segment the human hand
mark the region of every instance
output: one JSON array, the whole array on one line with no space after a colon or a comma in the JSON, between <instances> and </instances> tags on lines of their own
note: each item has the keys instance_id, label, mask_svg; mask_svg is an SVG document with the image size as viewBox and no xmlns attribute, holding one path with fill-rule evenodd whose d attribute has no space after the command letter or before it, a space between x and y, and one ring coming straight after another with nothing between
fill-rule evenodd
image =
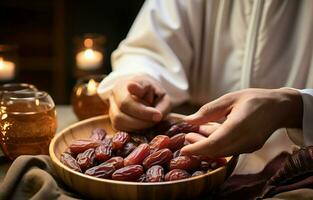
<instances>
[{"instance_id":1,"label":"human hand","mask_svg":"<svg viewBox=\"0 0 313 200\"><path fill-rule=\"evenodd\" d=\"M148 76L144 75L138 75L126 79L122 79L115 83L112 93L110 97L110 105L109 114L113 127L118 130L127 131L132 131L147 128L158 122L169 112L170 108L170 101L169 97L166 92L158 82Z\"/></svg>"},{"instance_id":2,"label":"human hand","mask_svg":"<svg viewBox=\"0 0 313 200\"><path fill-rule=\"evenodd\" d=\"M186 135L186 139L193 144L188 145L181 149L182 154L206 155L212 157L228 156L243 153L248 153L260 149L273 132L279 128L286 127L301 127L303 110L302 105L302 99L299 92L288 88L283 88L279 89L247 89L227 94L205 105L192 115L188 116L184 119L188 123L200 125L212 121L216 121L226 117L226 120L214 130L207 131L205 130L200 131L201 134L191 133Z\"/></svg>"}]
</instances>

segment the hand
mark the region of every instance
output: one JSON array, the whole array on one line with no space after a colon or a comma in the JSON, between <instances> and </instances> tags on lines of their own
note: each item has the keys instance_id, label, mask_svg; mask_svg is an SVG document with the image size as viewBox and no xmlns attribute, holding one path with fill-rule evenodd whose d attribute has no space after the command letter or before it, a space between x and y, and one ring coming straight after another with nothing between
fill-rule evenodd
<instances>
[{"instance_id":1,"label":"hand","mask_svg":"<svg viewBox=\"0 0 313 200\"><path fill-rule=\"evenodd\" d=\"M227 94L201 107L198 112L185 118L187 122L200 125L212 121L216 121L226 117L226 120L214 130L207 131L199 129L201 134L189 133L186 137L192 144L186 146L180 151L184 154L205 155L212 157L228 156L243 153L248 153L260 149L273 132L279 128L286 127L301 127L303 110L302 105L302 98L298 91L286 88L280 89L248 89Z\"/></svg>"},{"instance_id":2,"label":"hand","mask_svg":"<svg viewBox=\"0 0 313 200\"><path fill-rule=\"evenodd\" d=\"M169 112L170 108L170 100L164 89L160 86L158 82L151 78L147 76L143 75L138 75L127 79L123 79L115 83L112 93L110 97L110 106L109 115L111 119L112 124L115 129L125 131L132 131L147 128L158 122Z\"/></svg>"}]
</instances>

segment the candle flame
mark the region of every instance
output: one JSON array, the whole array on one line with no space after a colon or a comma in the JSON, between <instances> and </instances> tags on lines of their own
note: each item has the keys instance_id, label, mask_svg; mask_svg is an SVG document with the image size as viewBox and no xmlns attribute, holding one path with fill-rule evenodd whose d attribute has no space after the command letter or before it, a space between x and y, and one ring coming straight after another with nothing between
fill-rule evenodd
<instances>
[{"instance_id":1,"label":"candle flame","mask_svg":"<svg viewBox=\"0 0 313 200\"><path fill-rule=\"evenodd\" d=\"M84 46L87 48L91 48L93 45L93 40L89 38L86 38L84 41Z\"/></svg>"},{"instance_id":2,"label":"candle flame","mask_svg":"<svg viewBox=\"0 0 313 200\"><path fill-rule=\"evenodd\" d=\"M0 68L3 68L4 64L3 58L1 56L0 58Z\"/></svg>"},{"instance_id":3,"label":"candle flame","mask_svg":"<svg viewBox=\"0 0 313 200\"><path fill-rule=\"evenodd\" d=\"M97 83L94 79L90 79L87 86L87 90L89 95L92 95L96 94L97 90Z\"/></svg>"},{"instance_id":4,"label":"candle flame","mask_svg":"<svg viewBox=\"0 0 313 200\"><path fill-rule=\"evenodd\" d=\"M88 49L84 51L84 54L87 59L92 59L94 56L94 51L92 49Z\"/></svg>"}]
</instances>

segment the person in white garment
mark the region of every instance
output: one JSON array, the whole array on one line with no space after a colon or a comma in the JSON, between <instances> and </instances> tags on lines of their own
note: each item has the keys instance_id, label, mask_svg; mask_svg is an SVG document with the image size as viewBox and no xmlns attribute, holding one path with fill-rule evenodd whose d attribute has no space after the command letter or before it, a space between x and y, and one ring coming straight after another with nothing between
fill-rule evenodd
<instances>
[{"instance_id":1,"label":"person in white garment","mask_svg":"<svg viewBox=\"0 0 313 200\"><path fill-rule=\"evenodd\" d=\"M294 144L309 145L313 143L313 88L313 61L313 0L294 1L246 0L239 1L209 0L147 0L143 6L126 38L112 55L113 72L101 82L98 92L102 98L110 100L110 117L114 128L127 131L149 127L161 120L170 110L172 106L176 106L186 101L202 106L198 112L185 118L187 122L195 124L205 124L209 122L223 122L200 126L200 134L189 133L186 138L192 143L181 150L186 154L204 154L214 157L241 154L235 173L248 173L260 171L267 162L281 151L291 151Z\"/></svg>"}]
</instances>

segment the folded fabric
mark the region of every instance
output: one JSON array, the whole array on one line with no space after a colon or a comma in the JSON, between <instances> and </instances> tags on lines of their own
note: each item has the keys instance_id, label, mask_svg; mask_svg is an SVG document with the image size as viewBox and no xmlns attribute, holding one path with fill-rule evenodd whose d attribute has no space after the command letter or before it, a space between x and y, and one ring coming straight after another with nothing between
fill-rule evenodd
<instances>
[{"instance_id":1,"label":"folded fabric","mask_svg":"<svg viewBox=\"0 0 313 200\"><path fill-rule=\"evenodd\" d=\"M20 200L27 199L40 200L44 199L51 200L70 200L79 199L79 197L73 193L64 185L62 183L55 174L51 162L50 157L45 155L35 156L25 156L27 155L19 157L13 162L4 179L0 187L0 199L15 199Z\"/></svg>"},{"instance_id":2,"label":"folded fabric","mask_svg":"<svg viewBox=\"0 0 313 200\"><path fill-rule=\"evenodd\" d=\"M306 147L294 152L291 156L288 152L282 152L266 165L262 171L256 174L238 175L234 175L227 180L225 182L220 188L215 197L217 199L264 199L268 198L272 199L281 199L281 195L285 196L282 199L313 199L313 147Z\"/></svg>"}]
</instances>

